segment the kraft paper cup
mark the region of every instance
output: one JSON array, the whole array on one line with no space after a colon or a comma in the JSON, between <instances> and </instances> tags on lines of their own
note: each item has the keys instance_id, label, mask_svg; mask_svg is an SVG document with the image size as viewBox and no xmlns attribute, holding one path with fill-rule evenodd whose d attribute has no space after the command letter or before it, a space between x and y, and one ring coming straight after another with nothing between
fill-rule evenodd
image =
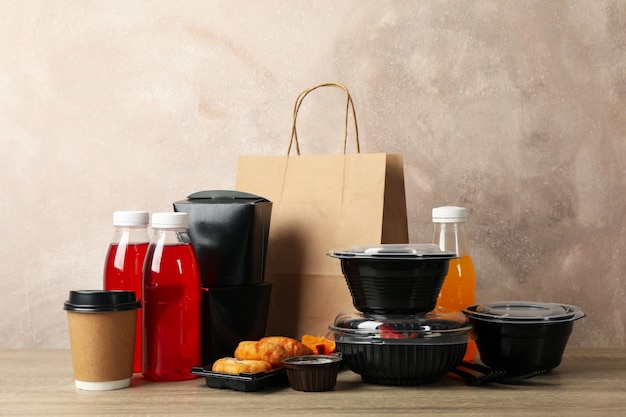
<instances>
[{"instance_id":1,"label":"kraft paper cup","mask_svg":"<svg viewBox=\"0 0 626 417\"><path fill-rule=\"evenodd\" d=\"M67 312L74 378L76 387L83 390L114 390L128 387L133 373L133 363L137 309L141 306L133 291L116 291L70 291L69 298L64 304L64 308Z\"/></svg>"}]
</instances>

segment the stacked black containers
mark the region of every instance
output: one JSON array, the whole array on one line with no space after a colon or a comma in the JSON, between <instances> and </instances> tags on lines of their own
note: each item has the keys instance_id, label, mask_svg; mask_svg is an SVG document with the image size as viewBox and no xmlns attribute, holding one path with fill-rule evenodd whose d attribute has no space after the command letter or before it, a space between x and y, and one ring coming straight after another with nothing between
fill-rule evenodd
<instances>
[{"instance_id":1,"label":"stacked black containers","mask_svg":"<svg viewBox=\"0 0 626 417\"><path fill-rule=\"evenodd\" d=\"M272 206L271 202L262 197L237 191L215 190L193 193L184 200L173 203L175 211L189 213L189 234L199 262L202 288L202 360L204 364L211 363L218 358L232 355L239 342L243 340L257 340L265 335L266 325L272 286L264 281L264 274Z\"/></svg>"},{"instance_id":2,"label":"stacked black containers","mask_svg":"<svg viewBox=\"0 0 626 417\"><path fill-rule=\"evenodd\" d=\"M455 253L441 251L436 244L384 244L372 246L355 246L347 250L330 252L330 256L339 259L354 305L358 312L343 312L338 314L330 329L334 336L338 351L342 353L343 361L348 368L361 375L363 382L387 385L418 385L437 381L460 363L465 353L471 327L460 312L445 314L434 311L439 293L449 268L450 260L456 257Z\"/></svg>"}]
</instances>

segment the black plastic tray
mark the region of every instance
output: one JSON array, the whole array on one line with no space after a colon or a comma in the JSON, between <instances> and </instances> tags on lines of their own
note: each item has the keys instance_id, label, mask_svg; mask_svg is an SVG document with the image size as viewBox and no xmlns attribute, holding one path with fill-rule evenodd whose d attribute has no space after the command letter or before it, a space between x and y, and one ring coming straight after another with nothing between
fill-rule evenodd
<instances>
[{"instance_id":1,"label":"black plastic tray","mask_svg":"<svg viewBox=\"0 0 626 417\"><path fill-rule=\"evenodd\" d=\"M209 367L193 367L191 372L192 374L205 377L207 386L211 388L226 389L248 392L258 391L268 387L288 385L288 381L285 369L281 368L267 372L252 374L247 373L237 374L229 374L211 371Z\"/></svg>"}]
</instances>

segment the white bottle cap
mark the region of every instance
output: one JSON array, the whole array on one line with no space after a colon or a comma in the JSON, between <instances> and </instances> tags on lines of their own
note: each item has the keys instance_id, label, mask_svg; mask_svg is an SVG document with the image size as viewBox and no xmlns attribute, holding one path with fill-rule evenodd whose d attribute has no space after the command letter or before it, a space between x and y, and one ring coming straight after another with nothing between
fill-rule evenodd
<instances>
[{"instance_id":1,"label":"white bottle cap","mask_svg":"<svg viewBox=\"0 0 626 417\"><path fill-rule=\"evenodd\" d=\"M149 213L146 211L115 211L113 214L113 226L147 226L149 222Z\"/></svg>"},{"instance_id":2,"label":"white bottle cap","mask_svg":"<svg viewBox=\"0 0 626 417\"><path fill-rule=\"evenodd\" d=\"M450 206L441 206L443 207L432 208L432 221L435 223L457 223L466 222L467 218L467 212L464 207Z\"/></svg>"},{"instance_id":3,"label":"white bottle cap","mask_svg":"<svg viewBox=\"0 0 626 417\"><path fill-rule=\"evenodd\" d=\"M188 228L189 226L188 214L184 212L163 212L161 213L153 213L152 218L152 228L173 229Z\"/></svg>"}]
</instances>

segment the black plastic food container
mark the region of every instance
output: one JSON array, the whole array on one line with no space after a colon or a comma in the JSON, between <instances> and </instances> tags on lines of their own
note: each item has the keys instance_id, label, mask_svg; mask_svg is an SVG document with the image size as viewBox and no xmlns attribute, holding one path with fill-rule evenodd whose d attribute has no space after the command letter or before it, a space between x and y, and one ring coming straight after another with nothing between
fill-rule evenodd
<instances>
[{"instance_id":1,"label":"black plastic food container","mask_svg":"<svg viewBox=\"0 0 626 417\"><path fill-rule=\"evenodd\" d=\"M284 386L288 383L285 368L279 368L271 371L254 374L245 373L241 374L229 374L211 371L211 365L203 367L193 367L191 373L198 376L205 377L207 387L219 389L229 389L237 391L250 392L255 392L268 388Z\"/></svg>"},{"instance_id":2,"label":"black plastic food container","mask_svg":"<svg viewBox=\"0 0 626 417\"><path fill-rule=\"evenodd\" d=\"M295 390L309 392L319 392L332 390L336 384L338 369L342 362L342 357L339 355L309 355L307 356L297 356L284 359L283 364L286 370L290 386Z\"/></svg>"},{"instance_id":3,"label":"black plastic food container","mask_svg":"<svg viewBox=\"0 0 626 417\"><path fill-rule=\"evenodd\" d=\"M351 294L354 307L361 312L379 314L411 314L428 312L434 309L442 285L447 274L450 260L456 256L454 253L440 251L438 245L428 244L389 244L374 246L356 246L346 251L332 251L329 256L340 259L342 271Z\"/></svg>"},{"instance_id":4,"label":"black plastic food container","mask_svg":"<svg viewBox=\"0 0 626 417\"><path fill-rule=\"evenodd\" d=\"M505 301L469 306L463 312L472 324L481 361L492 369L503 370L513 374L549 370L557 367L560 363L575 321L585 316L579 307L561 304L529 302Z\"/></svg>"},{"instance_id":5,"label":"black plastic food container","mask_svg":"<svg viewBox=\"0 0 626 417\"><path fill-rule=\"evenodd\" d=\"M471 328L461 313L443 314L430 313L413 316L379 316L358 314L341 314L336 317L335 324L329 328L333 333L338 352L342 353L343 361L347 368L360 375L364 382L383 385L420 385L434 382L453 369L461 362L466 350Z\"/></svg>"},{"instance_id":6,"label":"black plastic food container","mask_svg":"<svg viewBox=\"0 0 626 417\"><path fill-rule=\"evenodd\" d=\"M202 288L202 363L210 363L222 357L231 356L240 342L246 340L257 340L265 336L267 319L271 297L272 283L267 282L257 285L253 285L207 288Z\"/></svg>"},{"instance_id":7,"label":"black plastic food container","mask_svg":"<svg viewBox=\"0 0 626 417\"><path fill-rule=\"evenodd\" d=\"M264 282L264 275L272 207L272 203L265 198L244 192L225 190L208 190L190 194L187 199L173 203L174 211L187 213L189 217L189 235L197 257L201 275L202 295L202 353L203 363L210 363L219 357L231 355L238 343L244 340L257 340L265 334L272 284Z\"/></svg>"},{"instance_id":8,"label":"black plastic food container","mask_svg":"<svg viewBox=\"0 0 626 417\"><path fill-rule=\"evenodd\" d=\"M196 253L201 273L201 284L206 287L261 284L264 280L264 273L272 207L272 203L263 197L237 191L223 190L209 190L190 194L187 199L173 203L175 211L189 213L189 235Z\"/></svg>"}]
</instances>

